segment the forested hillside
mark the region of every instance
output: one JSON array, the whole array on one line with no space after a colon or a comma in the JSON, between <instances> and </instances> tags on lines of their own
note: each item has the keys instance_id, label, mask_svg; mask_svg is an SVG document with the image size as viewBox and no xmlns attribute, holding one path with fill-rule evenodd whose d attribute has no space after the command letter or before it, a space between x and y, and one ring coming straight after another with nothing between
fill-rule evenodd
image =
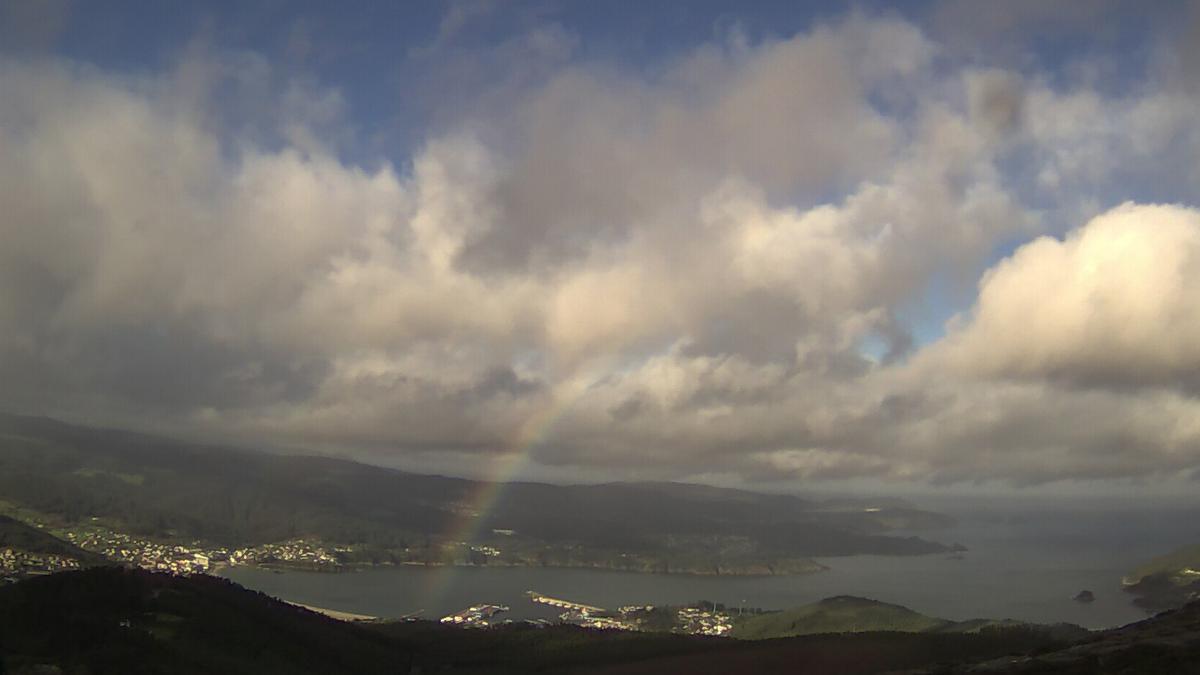
<instances>
[{"instance_id":1,"label":"forested hillside","mask_svg":"<svg viewBox=\"0 0 1200 675\"><path fill-rule=\"evenodd\" d=\"M887 536L889 527L946 525L946 517L891 502L868 509L860 505L824 504L795 497L681 484L633 483L575 486L523 483L505 485L487 513L479 513L475 496L498 488L465 479L419 475L334 458L275 454L185 443L147 435L74 426L42 418L0 416L0 500L72 522L93 518L141 536L198 539L233 546L308 537L388 551L419 550L437 560L439 544L470 531L480 541L499 541L513 557L492 562L609 566L626 553L650 570L713 573L766 573L817 569L806 557L860 554L920 554L945 550L945 546L920 538Z\"/></svg>"}]
</instances>

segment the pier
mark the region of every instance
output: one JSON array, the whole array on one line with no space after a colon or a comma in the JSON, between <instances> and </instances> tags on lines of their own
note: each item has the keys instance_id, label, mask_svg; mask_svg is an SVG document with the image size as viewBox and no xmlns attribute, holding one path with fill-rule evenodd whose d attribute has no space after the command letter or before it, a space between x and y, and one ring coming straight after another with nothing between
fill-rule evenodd
<instances>
[{"instance_id":1,"label":"pier","mask_svg":"<svg viewBox=\"0 0 1200 675\"><path fill-rule=\"evenodd\" d=\"M525 592L532 602L543 604L555 607L587 614L601 613L607 611L602 608L574 602L545 595L532 590Z\"/></svg>"}]
</instances>

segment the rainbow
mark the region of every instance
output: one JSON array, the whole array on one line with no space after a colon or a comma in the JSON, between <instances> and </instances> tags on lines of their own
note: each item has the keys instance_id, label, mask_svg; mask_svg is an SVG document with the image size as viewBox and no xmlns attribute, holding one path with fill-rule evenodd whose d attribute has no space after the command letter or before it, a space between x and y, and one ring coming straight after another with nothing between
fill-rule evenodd
<instances>
[{"instance_id":1,"label":"rainbow","mask_svg":"<svg viewBox=\"0 0 1200 675\"><path fill-rule=\"evenodd\" d=\"M448 541L462 542L468 545L478 540L490 513L501 501L508 487L529 465L532 451L544 443L557 422L564 417L578 399L578 395L557 398L556 402L543 408L524 421L508 450L492 463L491 475L487 479L476 482L474 492L467 495L456 518L444 534ZM453 565L439 567L433 582L426 593L428 603L435 606L462 571Z\"/></svg>"},{"instance_id":2,"label":"rainbow","mask_svg":"<svg viewBox=\"0 0 1200 675\"><path fill-rule=\"evenodd\" d=\"M460 517L446 534L450 540L471 543L477 539L488 515L501 500L507 487L529 466L532 451L543 444L557 422L566 415L575 399L571 398L564 402L546 407L528 418L521 427L515 441L509 446L511 450L501 455L492 464L491 476L477 483L478 487L465 501L467 507L460 512Z\"/></svg>"}]
</instances>

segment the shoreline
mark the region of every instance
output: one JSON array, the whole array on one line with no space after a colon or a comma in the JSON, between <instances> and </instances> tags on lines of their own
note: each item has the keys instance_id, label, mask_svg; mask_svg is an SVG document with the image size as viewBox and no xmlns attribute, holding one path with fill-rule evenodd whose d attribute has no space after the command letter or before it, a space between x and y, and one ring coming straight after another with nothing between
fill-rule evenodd
<instances>
[{"instance_id":1,"label":"shoreline","mask_svg":"<svg viewBox=\"0 0 1200 675\"><path fill-rule=\"evenodd\" d=\"M798 571L776 572L710 572L688 571L664 571L585 565L542 565L490 564L486 565L433 562L429 563L407 561L399 563L350 564L332 568L317 569L312 567L287 565L278 563L233 565L226 563L214 564L207 573L221 577L223 571L241 568L280 572L306 572L316 574L346 574L372 570L405 568L442 569L446 568L483 570L490 569L531 569L582 570L644 575L707 578L729 577L738 578L769 578L773 577L806 576L823 573L833 569L828 565L814 561L815 568Z\"/></svg>"},{"instance_id":2,"label":"shoreline","mask_svg":"<svg viewBox=\"0 0 1200 675\"><path fill-rule=\"evenodd\" d=\"M382 621L381 617L342 611L295 602L284 600L280 598L283 602L298 607L341 621L358 622L373 622Z\"/></svg>"}]
</instances>

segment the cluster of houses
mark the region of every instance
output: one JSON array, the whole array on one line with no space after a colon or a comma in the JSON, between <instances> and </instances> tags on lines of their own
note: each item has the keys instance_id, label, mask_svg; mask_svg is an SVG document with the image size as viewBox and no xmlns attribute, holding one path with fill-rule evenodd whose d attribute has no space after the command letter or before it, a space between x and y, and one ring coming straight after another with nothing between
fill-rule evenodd
<instances>
[{"instance_id":1,"label":"cluster of houses","mask_svg":"<svg viewBox=\"0 0 1200 675\"><path fill-rule=\"evenodd\" d=\"M67 539L84 549L102 554L111 560L128 563L144 569L181 574L203 573L209 570L214 561L222 559L228 555L223 549L207 550L198 547L159 543L141 539L127 534L98 529L84 534L69 531L66 535Z\"/></svg>"},{"instance_id":2,"label":"cluster of houses","mask_svg":"<svg viewBox=\"0 0 1200 675\"><path fill-rule=\"evenodd\" d=\"M0 549L0 582L13 582L25 577L46 574L79 568L79 562L72 558L55 554L44 554L34 553L8 548Z\"/></svg>"},{"instance_id":3,"label":"cluster of houses","mask_svg":"<svg viewBox=\"0 0 1200 675\"><path fill-rule=\"evenodd\" d=\"M229 554L229 563L236 565L265 564L277 563L300 564L323 568L335 568L341 565L336 549L332 551L319 544L301 539L237 549Z\"/></svg>"},{"instance_id":4,"label":"cluster of houses","mask_svg":"<svg viewBox=\"0 0 1200 675\"><path fill-rule=\"evenodd\" d=\"M210 572L214 564L247 565L280 563L323 568L335 568L341 565L337 549L331 550L317 543L301 539L234 549L203 545L196 541L190 545L158 543L93 525L81 531L67 531L65 538L84 549L101 554L114 561L124 562L146 569L182 574Z\"/></svg>"},{"instance_id":5,"label":"cluster of houses","mask_svg":"<svg viewBox=\"0 0 1200 675\"><path fill-rule=\"evenodd\" d=\"M560 615L560 621L584 627L605 630L624 630L635 631L640 629L636 622L621 616L616 616L606 613L596 613L573 611L569 611Z\"/></svg>"},{"instance_id":6,"label":"cluster of houses","mask_svg":"<svg viewBox=\"0 0 1200 675\"><path fill-rule=\"evenodd\" d=\"M472 545L468 548L473 552L489 557L496 557L500 555L501 551L495 547L487 545Z\"/></svg>"},{"instance_id":7,"label":"cluster of houses","mask_svg":"<svg viewBox=\"0 0 1200 675\"><path fill-rule=\"evenodd\" d=\"M698 635L723 636L727 635L732 628L732 619L729 615L716 611L710 611L698 608L689 607L678 609L677 614L677 624L679 632Z\"/></svg>"}]
</instances>

